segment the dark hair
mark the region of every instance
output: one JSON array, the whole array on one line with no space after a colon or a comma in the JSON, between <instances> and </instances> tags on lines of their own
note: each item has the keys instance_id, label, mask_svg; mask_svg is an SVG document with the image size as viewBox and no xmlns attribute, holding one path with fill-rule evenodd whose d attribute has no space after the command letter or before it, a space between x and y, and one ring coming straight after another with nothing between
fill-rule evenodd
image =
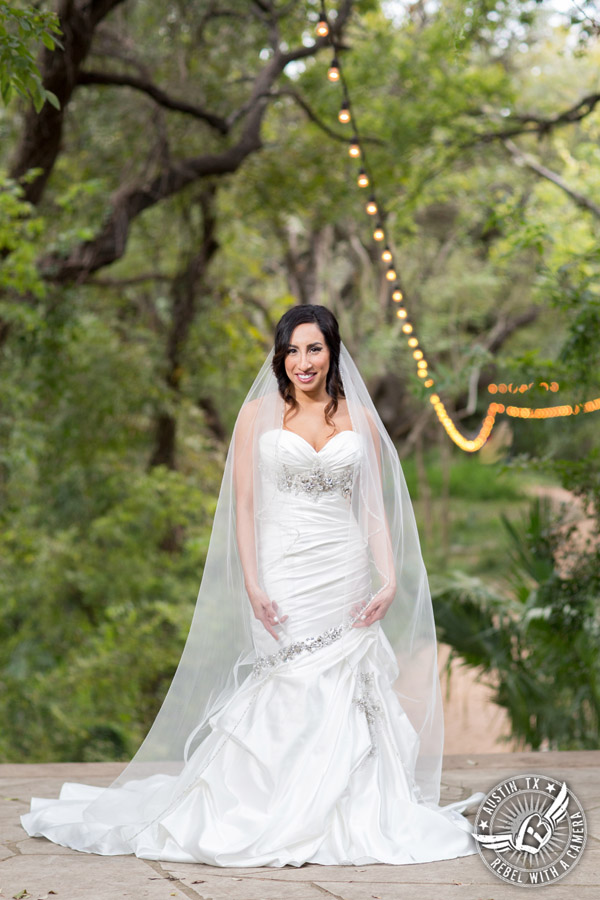
<instances>
[{"instance_id":1,"label":"dark hair","mask_svg":"<svg viewBox=\"0 0 600 900\"><path fill-rule=\"evenodd\" d=\"M288 310L280 319L276 327L272 368L277 379L279 392L286 403L293 409L297 407L298 403L294 396L292 384L285 370L285 361L292 334L298 324L314 322L322 332L330 353L330 362L326 380L326 390L331 399L324 410L325 418L328 424L334 425L331 417L337 410L339 397L345 397L339 366L340 347L341 342L337 320L331 311L320 305L297 305Z\"/></svg>"}]
</instances>

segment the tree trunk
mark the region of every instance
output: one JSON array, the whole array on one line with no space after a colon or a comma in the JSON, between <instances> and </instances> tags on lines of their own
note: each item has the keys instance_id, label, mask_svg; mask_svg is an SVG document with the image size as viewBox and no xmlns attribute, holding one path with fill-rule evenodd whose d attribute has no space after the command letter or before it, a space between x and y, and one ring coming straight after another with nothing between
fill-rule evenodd
<instances>
[{"instance_id":1,"label":"tree trunk","mask_svg":"<svg viewBox=\"0 0 600 900\"><path fill-rule=\"evenodd\" d=\"M423 442L423 430L419 431L415 444L415 452L416 468L418 488L418 495L423 502L422 508L423 512L424 531L426 548L433 548L434 542L432 499L431 488L428 479L424 461Z\"/></svg>"},{"instance_id":2,"label":"tree trunk","mask_svg":"<svg viewBox=\"0 0 600 900\"><path fill-rule=\"evenodd\" d=\"M440 458L442 474L442 482L440 519L441 531L440 540L442 551L442 558L445 566L448 562L450 547L451 519L450 496L450 478L452 455L452 449L449 438L442 427L439 429L440 445Z\"/></svg>"},{"instance_id":3,"label":"tree trunk","mask_svg":"<svg viewBox=\"0 0 600 900\"><path fill-rule=\"evenodd\" d=\"M60 102L59 110L46 101L38 114L31 105L25 114L20 141L9 174L17 180L21 179L29 169L40 168L40 173L33 179L22 183L25 199L34 204L39 203L62 147L62 140L65 117L72 94L77 85L80 68L89 53L96 28L108 14L125 0L88 0L81 5L70 0L61 0L57 10L62 31L61 40L64 50L43 48L39 64L44 87L54 93Z\"/></svg>"},{"instance_id":4,"label":"tree trunk","mask_svg":"<svg viewBox=\"0 0 600 900\"><path fill-rule=\"evenodd\" d=\"M173 398L172 407L160 409L156 415L154 448L149 463L150 468L163 465L172 470L176 469L177 421L177 410L183 367L183 359L188 336L198 311L198 300L209 263L219 246L215 238L216 221L214 207L216 189L214 185L201 191L198 200L202 214L202 235L199 249L189 260L173 281L171 293L171 324L167 338L165 380Z\"/></svg>"}]
</instances>

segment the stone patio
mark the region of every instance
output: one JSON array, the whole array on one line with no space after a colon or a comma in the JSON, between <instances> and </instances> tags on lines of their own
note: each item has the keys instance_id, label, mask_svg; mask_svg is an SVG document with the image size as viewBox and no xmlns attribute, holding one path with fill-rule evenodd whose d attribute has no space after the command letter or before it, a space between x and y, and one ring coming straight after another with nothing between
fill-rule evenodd
<instances>
[{"instance_id":1,"label":"stone patio","mask_svg":"<svg viewBox=\"0 0 600 900\"><path fill-rule=\"evenodd\" d=\"M0 899L43 900L166 900L173 897L194 900L407 900L517 900L539 896L553 900L600 900L600 751L554 753L504 753L446 756L444 762L441 805L481 790L486 792L508 775L531 773L564 778L583 806L587 818L588 836L582 859L570 874L555 885L543 885L537 890L505 884L489 872L478 855L425 864L399 866L329 867L308 864L299 868L226 869L197 865L150 862L130 856L104 857L79 853L56 845L44 839L29 839L21 827L18 816L28 809L30 796L56 797L64 780L107 785L123 769L123 763L0 765L1 796L0 825Z\"/></svg>"}]
</instances>

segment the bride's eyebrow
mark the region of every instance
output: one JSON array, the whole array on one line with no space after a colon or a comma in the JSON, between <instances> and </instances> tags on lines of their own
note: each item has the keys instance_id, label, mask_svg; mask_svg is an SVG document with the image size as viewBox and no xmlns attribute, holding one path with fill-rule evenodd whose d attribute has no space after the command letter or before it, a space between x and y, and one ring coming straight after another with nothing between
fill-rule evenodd
<instances>
[{"instance_id":1,"label":"bride's eyebrow","mask_svg":"<svg viewBox=\"0 0 600 900\"><path fill-rule=\"evenodd\" d=\"M319 341L306 345L309 349L315 346L321 345L323 343ZM298 349L296 345L290 343L288 346L288 349L295 348L293 349Z\"/></svg>"}]
</instances>

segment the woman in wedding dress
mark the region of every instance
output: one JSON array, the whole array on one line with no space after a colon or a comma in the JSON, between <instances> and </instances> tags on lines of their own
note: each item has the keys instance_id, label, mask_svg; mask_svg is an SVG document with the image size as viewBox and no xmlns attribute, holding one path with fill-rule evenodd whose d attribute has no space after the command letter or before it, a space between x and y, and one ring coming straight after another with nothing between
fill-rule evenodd
<instances>
[{"instance_id":1,"label":"woman in wedding dress","mask_svg":"<svg viewBox=\"0 0 600 900\"><path fill-rule=\"evenodd\" d=\"M439 807L443 728L432 605L412 507L397 454L340 335L335 317L324 306L299 306L289 309L277 325L274 344L240 410L229 447L208 553L189 636L171 687L148 736L130 764L109 788L64 783L58 799L35 798L21 821L28 834L85 852L236 867L428 862L477 853L471 825L462 813L484 798L482 793Z\"/></svg>"}]
</instances>

